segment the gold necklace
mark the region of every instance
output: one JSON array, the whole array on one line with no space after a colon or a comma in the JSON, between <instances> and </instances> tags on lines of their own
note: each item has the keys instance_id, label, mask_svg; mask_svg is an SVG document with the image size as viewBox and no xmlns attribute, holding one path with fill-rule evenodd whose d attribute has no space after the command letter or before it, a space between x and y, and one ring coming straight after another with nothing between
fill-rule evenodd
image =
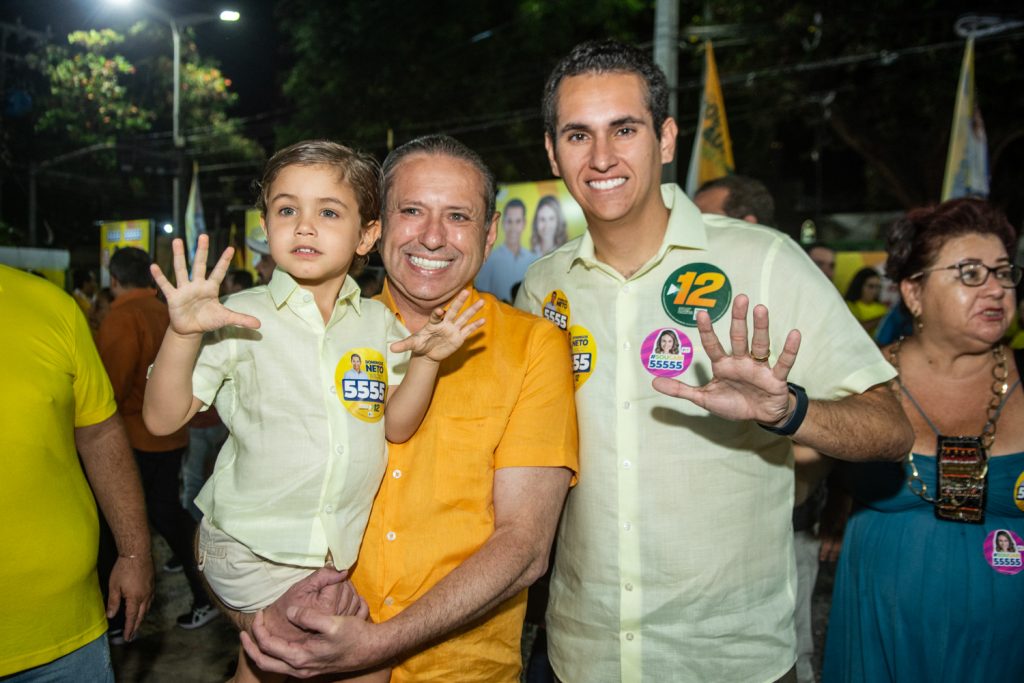
<instances>
[{"instance_id":1,"label":"gold necklace","mask_svg":"<svg viewBox=\"0 0 1024 683\"><path fill-rule=\"evenodd\" d=\"M933 504L938 518L956 521L978 523L984 520L984 502L988 469L988 454L995 440L997 421L1011 389L1007 383L1008 371L1004 347L1000 345L992 349L995 362L992 372L991 396L986 412L986 422L979 436L946 436L941 433L897 375L895 382L937 436L936 460L938 496L933 498L928 495L928 487L921 477L913 459L913 452L909 453L907 460L910 470L907 482L908 488L916 495ZM889 350L890 361L899 373L898 359L903 337Z\"/></svg>"}]
</instances>

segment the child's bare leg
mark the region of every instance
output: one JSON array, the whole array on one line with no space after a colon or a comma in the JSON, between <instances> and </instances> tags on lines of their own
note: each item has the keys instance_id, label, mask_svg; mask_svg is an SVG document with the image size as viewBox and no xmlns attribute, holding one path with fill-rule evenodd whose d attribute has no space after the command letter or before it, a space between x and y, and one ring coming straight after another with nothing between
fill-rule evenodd
<instances>
[{"instance_id":1,"label":"child's bare leg","mask_svg":"<svg viewBox=\"0 0 1024 683\"><path fill-rule=\"evenodd\" d=\"M262 671L254 664L245 652L243 648L239 647L239 654L237 667L234 676L229 679L227 683L282 683L286 678L286 674L281 674Z\"/></svg>"}]
</instances>

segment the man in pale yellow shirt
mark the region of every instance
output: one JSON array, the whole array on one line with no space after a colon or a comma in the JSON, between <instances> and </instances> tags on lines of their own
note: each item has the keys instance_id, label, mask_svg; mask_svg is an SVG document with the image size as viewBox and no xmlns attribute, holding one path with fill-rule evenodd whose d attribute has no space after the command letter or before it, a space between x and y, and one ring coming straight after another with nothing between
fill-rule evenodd
<instances>
[{"instance_id":1,"label":"man in pale yellow shirt","mask_svg":"<svg viewBox=\"0 0 1024 683\"><path fill-rule=\"evenodd\" d=\"M795 655L792 534L793 460L790 439L845 459L901 458L912 442L910 427L885 384L894 372L800 248L782 233L740 220L701 214L676 185L660 185L661 165L672 160L676 148L677 124L668 116L666 78L644 53L611 40L581 44L555 68L544 91L545 142L553 173L563 179L588 221L588 232L534 263L528 272L516 304L538 314L552 301L571 340L580 431L581 481L568 498L560 529L547 618L550 660L564 683L792 680ZM752 336L748 333L749 303L754 303Z\"/></svg>"}]
</instances>

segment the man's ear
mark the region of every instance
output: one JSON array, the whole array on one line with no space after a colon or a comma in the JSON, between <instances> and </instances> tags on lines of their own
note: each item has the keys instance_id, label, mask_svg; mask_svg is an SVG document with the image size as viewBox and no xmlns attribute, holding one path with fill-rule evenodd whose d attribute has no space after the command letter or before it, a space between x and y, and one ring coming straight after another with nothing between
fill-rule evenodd
<instances>
[{"instance_id":1,"label":"man's ear","mask_svg":"<svg viewBox=\"0 0 1024 683\"><path fill-rule=\"evenodd\" d=\"M369 254L375 247L381 233L381 224L380 220L374 220L367 225L361 230L360 237L360 241L356 249L356 253L361 256Z\"/></svg>"},{"instance_id":2,"label":"man's ear","mask_svg":"<svg viewBox=\"0 0 1024 683\"><path fill-rule=\"evenodd\" d=\"M494 244L496 240L498 223L500 218L500 212L496 211L492 217L488 226L485 240L484 261L488 258Z\"/></svg>"},{"instance_id":3,"label":"man's ear","mask_svg":"<svg viewBox=\"0 0 1024 683\"><path fill-rule=\"evenodd\" d=\"M675 156L678 131L677 125L675 121L672 117L667 117L661 127L660 147L662 164L666 164L672 162Z\"/></svg>"},{"instance_id":4,"label":"man's ear","mask_svg":"<svg viewBox=\"0 0 1024 683\"><path fill-rule=\"evenodd\" d=\"M549 133L545 133L545 138L544 140L550 166L552 173L555 177L562 177L555 154L555 144Z\"/></svg>"}]
</instances>

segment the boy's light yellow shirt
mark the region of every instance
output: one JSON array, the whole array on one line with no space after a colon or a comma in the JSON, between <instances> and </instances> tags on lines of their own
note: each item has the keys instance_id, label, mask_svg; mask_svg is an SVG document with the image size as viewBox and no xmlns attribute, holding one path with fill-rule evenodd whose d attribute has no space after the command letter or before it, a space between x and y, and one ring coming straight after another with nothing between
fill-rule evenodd
<instances>
[{"instance_id":1,"label":"boy's light yellow shirt","mask_svg":"<svg viewBox=\"0 0 1024 683\"><path fill-rule=\"evenodd\" d=\"M329 548L336 566L343 569L354 563L373 499L387 463L383 420L370 421L350 411L373 402L344 400L341 378L350 368L348 359L353 351L360 351L364 364L374 355L387 363L387 384L394 386L401 380L410 355L390 353L390 344L409 335L383 303L359 298L359 288L351 277L346 278L332 316L326 326L311 293L299 287L289 275L278 268L268 286L253 288L227 298L227 307L259 318L260 329L227 328L207 334L193 375L193 394L207 405L213 402L230 432L211 477L195 502L213 524L264 558L284 564L321 567Z\"/></svg>"}]
</instances>

